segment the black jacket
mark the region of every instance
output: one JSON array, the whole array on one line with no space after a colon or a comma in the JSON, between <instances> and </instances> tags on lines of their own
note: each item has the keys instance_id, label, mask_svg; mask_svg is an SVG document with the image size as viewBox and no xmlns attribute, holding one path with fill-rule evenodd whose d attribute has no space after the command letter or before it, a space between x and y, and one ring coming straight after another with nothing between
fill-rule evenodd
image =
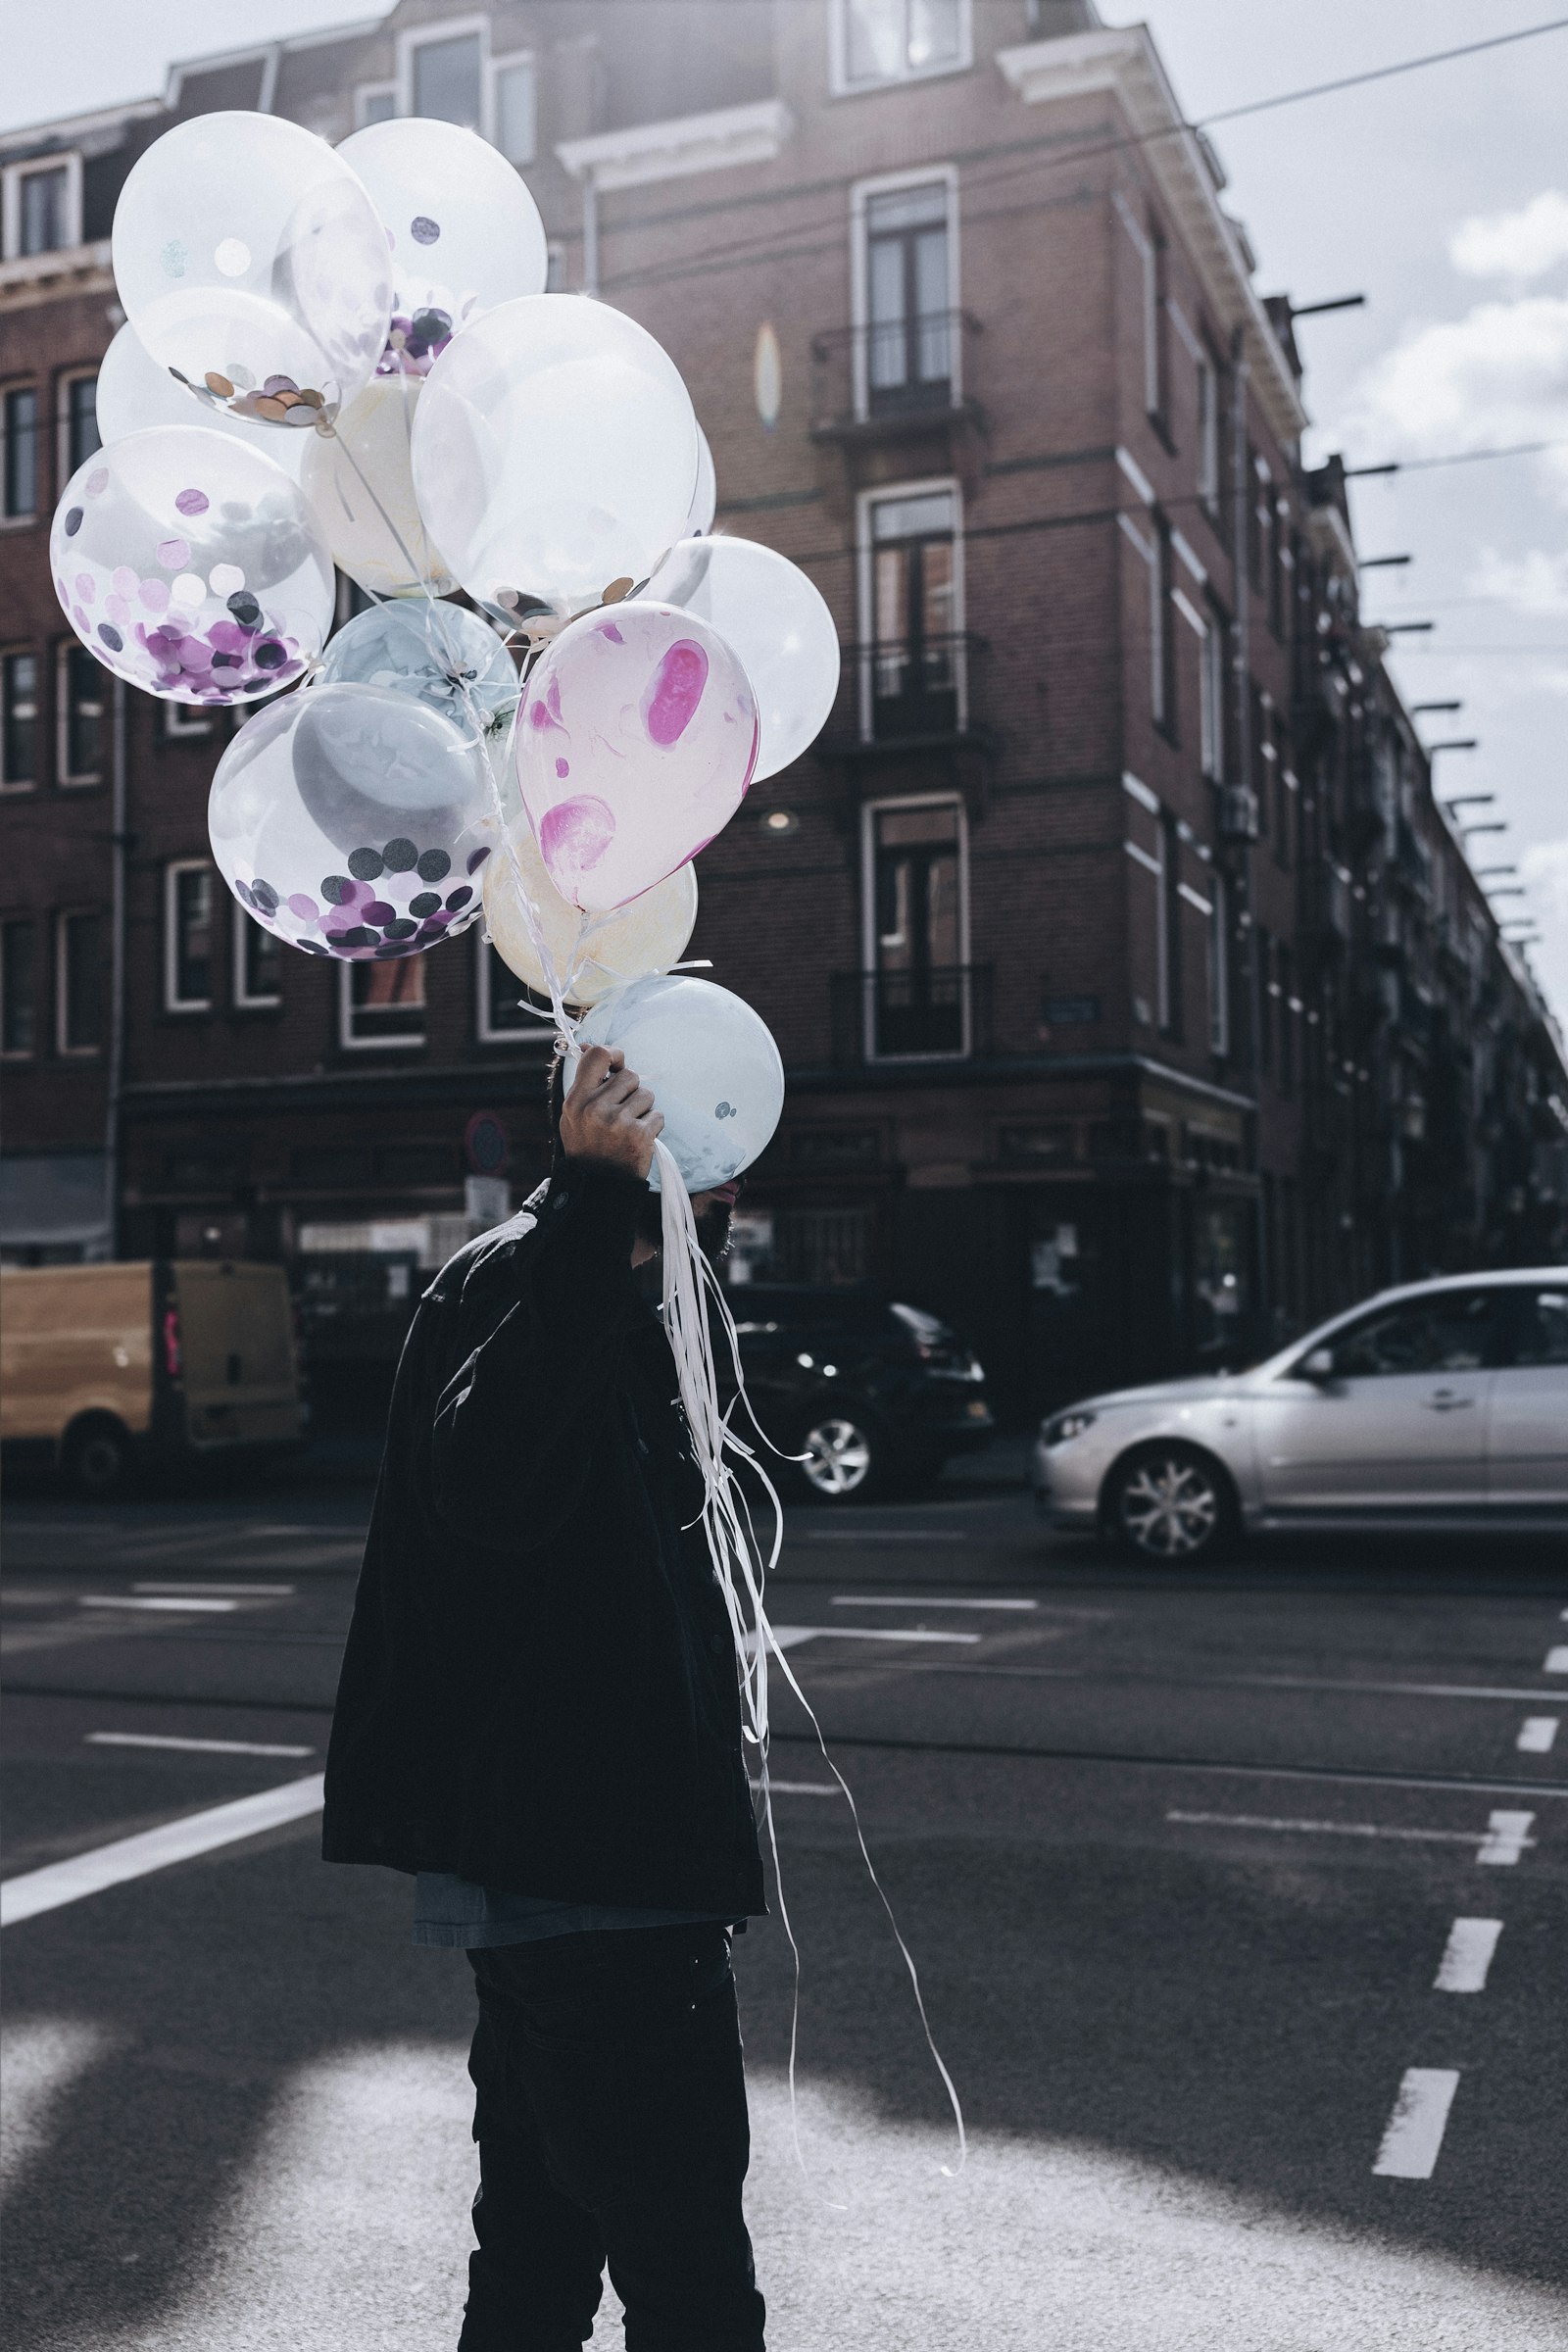
<instances>
[{"instance_id":1,"label":"black jacket","mask_svg":"<svg viewBox=\"0 0 1568 2352\"><path fill-rule=\"evenodd\" d=\"M325 1773L324 1858L451 1873L523 1894L744 1915L766 1909L743 1749L736 1663L726 1611L696 1519L703 1490L686 1443L668 1344L629 1268L642 1183L600 1165L563 1162L533 1224L525 1213L458 1253L421 1299L397 1373L384 1460L344 1659Z\"/></svg>"}]
</instances>

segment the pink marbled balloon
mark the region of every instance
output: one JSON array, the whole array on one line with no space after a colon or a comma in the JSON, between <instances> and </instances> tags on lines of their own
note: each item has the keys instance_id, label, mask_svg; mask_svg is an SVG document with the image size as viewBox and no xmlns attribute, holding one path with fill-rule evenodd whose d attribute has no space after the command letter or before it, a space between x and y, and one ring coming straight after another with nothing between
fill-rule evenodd
<instances>
[{"instance_id":1,"label":"pink marbled balloon","mask_svg":"<svg viewBox=\"0 0 1568 2352\"><path fill-rule=\"evenodd\" d=\"M563 896L585 912L603 912L636 898L684 863L720 831L746 795L760 741L757 704L744 669L727 642L695 616L669 606L638 600L583 615L554 640L530 679L515 737L518 787L548 872Z\"/></svg>"}]
</instances>

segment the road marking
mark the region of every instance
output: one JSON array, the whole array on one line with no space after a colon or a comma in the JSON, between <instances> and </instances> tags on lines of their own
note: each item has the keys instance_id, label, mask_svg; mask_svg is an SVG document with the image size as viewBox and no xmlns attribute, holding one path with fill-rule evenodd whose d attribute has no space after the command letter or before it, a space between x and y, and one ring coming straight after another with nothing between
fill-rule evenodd
<instances>
[{"instance_id":1,"label":"road marking","mask_svg":"<svg viewBox=\"0 0 1568 2352\"><path fill-rule=\"evenodd\" d=\"M1533 1753L1547 1753L1553 1748L1559 1728L1559 1717L1530 1716L1522 1723L1515 1745L1520 1750Z\"/></svg>"},{"instance_id":2,"label":"road marking","mask_svg":"<svg viewBox=\"0 0 1568 2352\"><path fill-rule=\"evenodd\" d=\"M1026 1679L1070 1680L1123 1685L1153 1684L1163 1689L1186 1688L1249 1689L1335 1692L1357 1696L1386 1696L1508 1701L1533 1700L1568 1704L1568 1693L1539 1687L1459 1686L1371 1682L1360 1678L1341 1679L1252 1675L1152 1673L1089 1666L986 1665L937 1666L924 1671Z\"/></svg>"},{"instance_id":3,"label":"road marking","mask_svg":"<svg viewBox=\"0 0 1568 2352\"><path fill-rule=\"evenodd\" d=\"M859 1629L834 1625L822 1626L774 1625L771 1630L774 1644L780 1649L787 1649L816 1639L866 1641L881 1642L974 1644L983 1638L971 1633L881 1628ZM749 1655L755 1648L755 1634L748 1632L745 1644Z\"/></svg>"},{"instance_id":4,"label":"road marking","mask_svg":"<svg viewBox=\"0 0 1568 2352\"><path fill-rule=\"evenodd\" d=\"M839 1797L843 1792L836 1784L811 1784L770 1779L768 1785L770 1792L818 1797ZM754 1791L760 1793L762 1786L760 1781L754 1781L750 1784Z\"/></svg>"},{"instance_id":5,"label":"road marking","mask_svg":"<svg viewBox=\"0 0 1568 2352\"><path fill-rule=\"evenodd\" d=\"M1170 1809L1164 1817L1169 1822L1200 1826L1218 1826L1273 1832L1323 1834L1415 1841L1481 1843L1491 1836L1491 1832L1443 1830L1260 1816Z\"/></svg>"},{"instance_id":6,"label":"road marking","mask_svg":"<svg viewBox=\"0 0 1568 2352\"><path fill-rule=\"evenodd\" d=\"M1040 1605L1037 1599L932 1596L834 1595L832 1605L876 1608L930 1608L1015 1611L1036 1611Z\"/></svg>"},{"instance_id":7,"label":"road marking","mask_svg":"<svg viewBox=\"0 0 1568 2352\"><path fill-rule=\"evenodd\" d=\"M1550 1647L1544 1663L1543 1672L1568 1675L1568 1644L1561 1644Z\"/></svg>"},{"instance_id":8,"label":"road marking","mask_svg":"<svg viewBox=\"0 0 1568 2352\"><path fill-rule=\"evenodd\" d=\"M159 1580L134 1582L131 1592L138 1595L172 1594L269 1597L294 1596L297 1589L293 1584L265 1583L196 1582Z\"/></svg>"},{"instance_id":9,"label":"road marking","mask_svg":"<svg viewBox=\"0 0 1568 2352\"><path fill-rule=\"evenodd\" d=\"M1453 1921L1432 1988L1454 1993L1480 1993L1485 1987L1488 1974L1502 1929L1501 1921L1463 1917Z\"/></svg>"},{"instance_id":10,"label":"road marking","mask_svg":"<svg viewBox=\"0 0 1568 2352\"><path fill-rule=\"evenodd\" d=\"M316 1774L196 1813L0 1883L0 1927L8 1926L320 1810L323 1799L323 1774Z\"/></svg>"},{"instance_id":11,"label":"road marking","mask_svg":"<svg viewBox=\"0 0 1568 2352\"><path fill-rule=\"evenodd\" d=\"M238 1600L231 1598L155 1596L143 1594L100 1595L76 1595L78 1605L84 1608L100 1608L132 1611L177 1611L183 1613L225 1613L238 1609Z\"/></svg>"},{"instance_id":12,"label":"road marking","mask_svg":"<svg viewBox=\"0 0 1568 2352\"><path fill-rule=\"evenodd\" d=\"M311 1744L270 1743L122 1732L90 1732L83 1736L86 1743L139 1748L168 1749L195 1752L303 1758L316 1752Z\"/></svg>"},{"instance_id":13,"label":"road marking","mask_svg":"<svg viewBox=\"0 0 1568 2352\"><path fill-rule=\"evenodd\" d=\"M1512 1811L1494 1811L1489 1817L1489 1834L1476 1855L1478 1864L1511 1865L1517 1863L1524 1849L1537 1843L1527 1835L1535 1819L1534 1812Z\"/></svg>"},{"instance_id":14,"label":"road marking","mask_svg":"<svg viewBox=\"0 0 1568 2352\"><path fill-rule=\"evenodd\" d=\"M1459 2080L1457 2069L1409 2068L1405 2073L1373 2168L1374 2175L1422 2180L1431 2178L1441 2149L1448 2115Z\"/></svg>"},{"instance_id":15,"label":"road marking","mask_svg":"<svg viewBox=\"0 0 1568 2352\"><path fill-rule=\"evenodd\" d=\"M797 1528L790 1531L798 1540L815 1542L967 1544L972 1540L968 1532L959 1530L882 1529L843 1528Z\"/></svg>"}]
</instances>

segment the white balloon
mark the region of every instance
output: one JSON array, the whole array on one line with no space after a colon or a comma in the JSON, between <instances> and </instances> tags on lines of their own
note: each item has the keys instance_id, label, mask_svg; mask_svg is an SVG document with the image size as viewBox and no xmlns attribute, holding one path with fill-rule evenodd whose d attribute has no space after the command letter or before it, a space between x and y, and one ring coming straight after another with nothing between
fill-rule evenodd
<instances>
[{"instance_id":1,"label":"white balloon","mask_svg":"<svg viewBox=\"0 0 1568 2352\"><path fill-rule=\"evenodd\" d=\"M601 603L608 588L644 579L684 529L698 469L698 423L674 362L645 329L609 306L579 295L545 294L509 301L455 337L428 375L415 426L412 464L416 490L430 532L473 599L514 624L537 613L565 617Z\"/></svg>"},{"instance_id":2,"label":"white balloon","mask_svg":"<svg viewBox=\"0 0 1568 2352\"><path fill-rule=\"evenodd\" d=\"M529 825L525 821L511 828L509 840L517 864L504 848L484 867L483 898L490 936L505 963L530 988L548 997L549 985L520 898L517 866L534 912L535 922L566 1003L591 1006L614 989L650 973L666 971L682 956L696 922L698 892L695 870L689 862L637 898L602 916L585 917L559 893L547 872Z\"/></svg>"},{"instance_id":3,"label":"white balloon","mask_svg":"<svg viewBox=\"0 0 1568 2352\"><path fill-rule=\"evenodd\" d=\"M410 460L412 425L423 386L417 378L376 377L340 413L329 434L311 434L301 472L301 485L339 567L376 597L446 596L458 583L426 532L414 489Z\"/></svg>"},{"instance_id":4,"label":"white balloon","mask_svg":"<svg viewBox=\"0 0 1568 2352\"><path fill-rule=\"evenodd\" d=\"M151 357L206 396L274 426L295 429L333 412L368 380L385 346L391 291L385 233L364 185L326 142L281 116L219 111L177 123L146 149L125 179L113 223L113 264L121 303Z\"/></svg>"},{"instance_id":5,"label":"white balloon","mask_svg":"<svg viewBox=\"0 0 1568 2352\"><path fill-rule=\"evenodd\" d=\"M639 979L593 1009L577 1027L579 1047L595 1044L618 1049L652 1094L664 1121L662 1140L671 1152L690 1194L729 1182L760 1154L776 1130L784 1101L784 1072L776 1045L762 1019L740 998L713 984L679 974ZM579 1056L568 1056L564 1076L569 1089ZM658 1190L657 1162L649 1183Z\"/></svg>"},{"instance_id":6,"label":"white balloon","mask_svg":"<svg viewBox=\"0 0 1568 2352\"><path fill-rule=\"evenodd\" d=\"M233 416L210 396L198 410L189 389L151 358L128 320L119 328L100 365L94 396L100 441L107 447L142 430L168 425L186 427L193 425L224 434L262 452L298 479L306 453L318 439L314 432L285 432L261 422Z\"/></svg>"},{"instance_id":7,"label":"white balloon","mask_svg":"<svg viewBox=\"0 0 1568 2352\"><path fill-rule=\"evenodd\" d=\"M800 568L778 553L754 542L721 536L686 539L671 551L648 582L646 596L681 608L709 623L736 652L752 683L760 714L760 740L753 783L779 772L809 747L832 710L840 678L840 645L832 614L816 587Z\"/></svg>"},{"instance_id":8,"label":"white balloon","mask_svg":"<svg viewBox=\"0 0 1568 2352\"><path fill-rule=\"evenodd\" d=\"M548 268L547 238L536 204L519 174L493 146L466 128L444 121L403 117L368 125L342 142L336 153L359 173L386 228L393 276L392 330L383 371L407 365L422 374L450 336L503 302L544 291ZM417 333L415 354L408 353L414 323L435 313L446 318L446 336Z\"/></svg>"},{"instance_id":9,"label":"white balloon","mask_svg":"<svg viewBox=\"0 0 1568 2352\"><path fill-rule=\"evenodd\" d=\"M716 511L716 474L710 447L706 434L699 425L699 466L697 480L687 517L684 537L704 536L710 531Z\"/></svg>"}]
</instances>

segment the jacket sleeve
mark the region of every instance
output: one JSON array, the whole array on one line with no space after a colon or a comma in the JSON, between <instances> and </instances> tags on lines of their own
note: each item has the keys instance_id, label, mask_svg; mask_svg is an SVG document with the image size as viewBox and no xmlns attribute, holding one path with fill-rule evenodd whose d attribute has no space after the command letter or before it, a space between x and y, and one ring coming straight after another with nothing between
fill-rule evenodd
<instances>
[{"instance_id":1,"label":"jacket sleeve","mask_svg":"<svg viewBox=\"0 0 1568 2352\"><path fill-rule=\"evenodd\" d=\"M462 1360L446 1373L434 1402L430 1457L435 1510L473 1540L510 1548L547 1543L569 1515L582 1494L619 1342L642 1310L631 1268L638 1206L647 1190L642 1181L599 1162L565 1161L552 1186L537 1226L500 1267L487 1268L483 1311L476 1319L460 1310ZM482 1332L475 1345L465 1344L477 1324Z\"/></svg>"}]
</instances>

